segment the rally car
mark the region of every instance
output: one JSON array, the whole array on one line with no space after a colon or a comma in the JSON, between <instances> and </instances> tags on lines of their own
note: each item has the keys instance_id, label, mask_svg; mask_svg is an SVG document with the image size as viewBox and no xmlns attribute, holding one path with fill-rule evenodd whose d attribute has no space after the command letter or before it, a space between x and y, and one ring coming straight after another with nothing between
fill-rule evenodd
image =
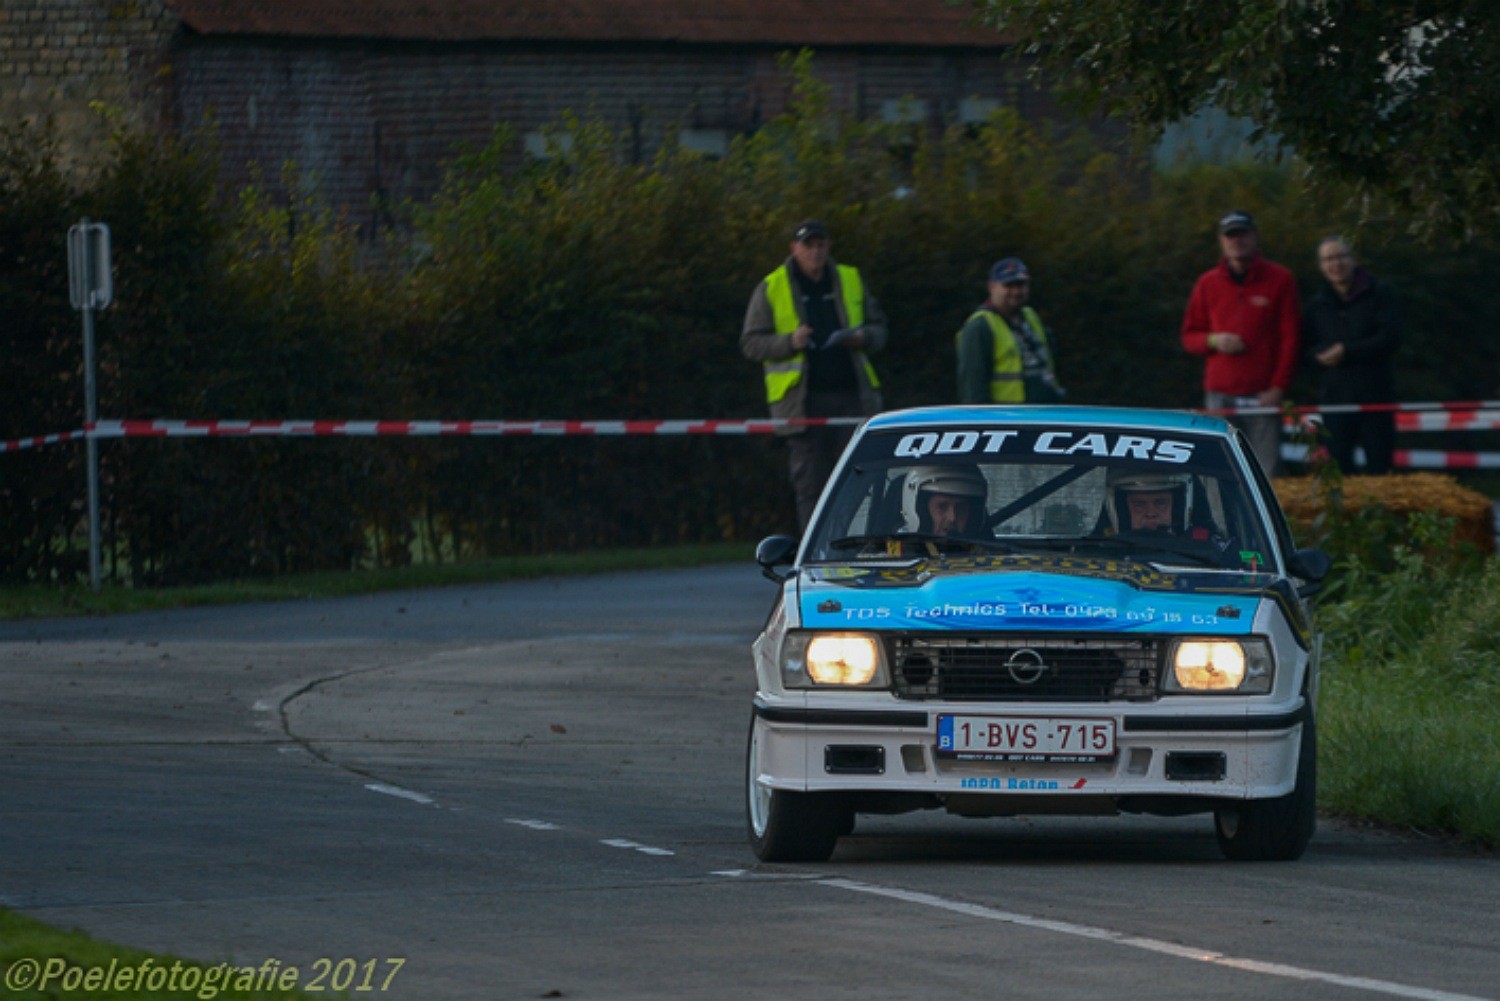
<instances>
[{"instance_id":1,"label":"rally car","mask_svg":"<svg viewBox=\"0 0 1500 1001\"><path fill-rule=\"evenodd\" d=\"M859 815L936 808L973 818L1030 814L1211 813L1223 855L1236 860L1290 860L1301 856L1315 827L1316 707L1320 642L1307 601L1331 566L1327 554L1296 547L1277 499L1242 435L1222 419L1191 413L1108 408L990 406L929 408L882 414L865 423L845 450L802 540L776 535L761 542L756 559L782 590L752 651L758 681L747 753L747 833L756 856L769 862L826 860Z\"/></svg>"}]
</instances>

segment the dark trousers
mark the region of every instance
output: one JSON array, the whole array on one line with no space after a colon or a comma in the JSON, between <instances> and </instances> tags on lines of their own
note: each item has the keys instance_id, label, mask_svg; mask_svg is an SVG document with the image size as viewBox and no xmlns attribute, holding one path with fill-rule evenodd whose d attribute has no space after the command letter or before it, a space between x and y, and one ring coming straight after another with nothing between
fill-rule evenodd
<instances>
[{"instance_id":1,"label":"dark trousers","mask_svg":"<svg viewBox=\"0 0 1500 1001\"><path fill-rule=\"evenodd\" d=\"M1372 475L1384 475L1392 470L1395 439L1395 416L1389 412L1326 414L1324 420L1329 436L1329 455L1345 474L1360 472ZM1364 448L1366 463L1362 469L1356 469L1354 455L1356 447Z\"/></svg>"},{"instance_id":2,"label":"dark trousers","mask_svg":"<svg viewBox=\"0 0 1500 1001\"><path fill-rule=\"evenodd\" d=\"M810 427L786 438L789 453L790 477L795 497L800 532L806 531L824 486L837 462L851 439L855 426L836 426ZM810 418L863 416L858 393L809 393L806 400L806 416Z\"/></svg>"}]
</instances>

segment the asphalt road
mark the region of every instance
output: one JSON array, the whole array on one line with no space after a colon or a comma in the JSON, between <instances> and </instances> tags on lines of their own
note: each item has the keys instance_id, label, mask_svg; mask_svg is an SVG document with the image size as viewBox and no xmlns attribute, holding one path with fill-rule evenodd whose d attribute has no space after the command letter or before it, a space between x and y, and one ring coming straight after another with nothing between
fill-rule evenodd
<instances>
[{"instance_id":1,"label":"asphalt road","mask_svg":"<svg viewBox=\"0 0 1500 1001\"><path fill-rule=\"evenodd\" d=\"M356 972L353 996L429 999L588 998L1285 999L1500 997L1500 864L1444 843L1324 824L1304 860L1290 864L1237 865L1220 860L1207 818L968 820L936 814L864 819L826 865L758 865L745 844L740 796L751 683L747 646L767 613L774 589L748 565L66 621L0 624L0 902L52 924L216 964L297 967L300 985Z\"/></svg>"}]
</instances>

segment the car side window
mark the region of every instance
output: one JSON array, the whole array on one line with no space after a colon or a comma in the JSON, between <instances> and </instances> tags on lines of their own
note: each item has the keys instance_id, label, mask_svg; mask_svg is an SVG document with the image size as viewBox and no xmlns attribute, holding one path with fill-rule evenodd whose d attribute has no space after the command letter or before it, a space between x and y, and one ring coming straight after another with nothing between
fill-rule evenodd
<instances>
[{"instance_id":1,"label":"car side window","mask_svg":"<svg viewBox=\"0 0 1500 1001\"><path fill-rule=\"evenodd\" d=\"M876 495L877 478L856 472L857 490L845 489L831 498L832 506L827 519L830 524L843 527L836 535L857 535L871 531L878 512L878 499Z\"/></svg>"},{"instance_id":2,"label":"car side window","mask_svg":"<svg viewBox=\"0 0 1500 1001\"><path fill-rule=\"evenodd\" d=\"M1296 548L1290 529L1273 487L1255 457L1248 443L1236 428L1233 432L1240 451L1244 456L1250 469L1257 489L1265 500L1271 523L1270 527L1284 560L1289 559Z\"/></svg>"}]
</instances>

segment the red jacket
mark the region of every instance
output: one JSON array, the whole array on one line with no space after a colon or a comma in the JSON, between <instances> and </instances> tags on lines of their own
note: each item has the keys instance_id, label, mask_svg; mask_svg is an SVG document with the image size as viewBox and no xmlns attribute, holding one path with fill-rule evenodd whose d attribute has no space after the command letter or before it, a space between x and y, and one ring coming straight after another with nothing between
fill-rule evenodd
<instances>
[{"instance_id":1,"label":"red jacket","mask_svg":"<svg viewBox=\"0 0 1500 1001\"><path fill-rule=\"evenodd\" d=\"M1300 343L1300 300L1295 280L1288 269L1259 255L1251 262L1242 285L1233 279L1226 260L1200 276L1194 286L1183 321L1181 337L1184 348L1192 354L1207 356L1204 379L1205 390L1238 396L1253 395L1274 386L1285 391L1291 384L1298 364ZM1219 332L1238 333L1246 344L1243 354L1226 354L1208 347L1208 334Z\"/></svg>"}]
</instances>

